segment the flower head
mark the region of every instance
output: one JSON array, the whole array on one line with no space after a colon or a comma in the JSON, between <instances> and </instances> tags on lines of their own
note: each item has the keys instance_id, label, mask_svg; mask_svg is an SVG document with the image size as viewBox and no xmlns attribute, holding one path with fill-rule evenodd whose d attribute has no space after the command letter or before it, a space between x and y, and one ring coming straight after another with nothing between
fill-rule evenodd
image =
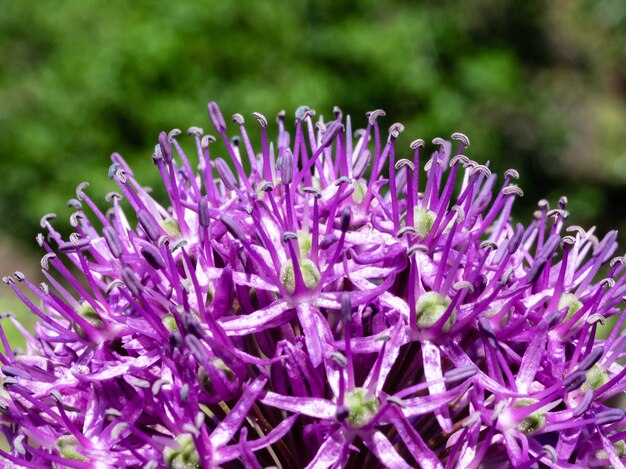
<instances>
[{"instance_id":1,"label":"flower head","mask_svg":"<svg viewBox=\"0 0 626 469\"><path fill-rule=\"evenodd\" d=\"M464 156L471 144L463 134L433 141L434 151L427 157L424 140L412 141L410 158L398 158L396 141L404 126L393 123L385 138L378 122L384 111L369 112L366 128L355 130L337 107L331 121L314 120L315 112L305 106L296 109L294 130L289 132L285 113L278 114L278 138L270 143L267 118L254 112L261 147L255 151L242 116L236 113L230 127L215 102L207 110L225 151L219 156L215 138L194 127L187 132L197 152L198 172L182 148L181 131L161 132L152 157L168 195L164 204L154 199L119 154L113 154L109 176L120 188L106 197L112 207L103 213L80 184L71 205L76 210L70 220L75 232L65 241L52 225L52 215L41 218L42 269L47 281L37 287L20 273L3 279L40 320L33 335L21 328L27 340L26 352L12 351L2 331L0 426L11 448L0 455L19 466L41 467L52 463L69 467L192 467L197 466L368 467L378 462L389 467L474 467L509 463L516 467L575 467L609 464L622 468L624 411L608 406L608 399L626 390L621 302L626 287L625 258L612 256L617 248L615 231L598 240L593 231L566 225L566 198L554 210L543 200L530 225L512 224L511 211L515 199L523 195L514 170L506 171L500 183L489 168ZM619 314L618 325L605 341L597 338L598 323ZM597 281L598 273L608 264L607 278Z\"/></svg>"}]
</instances>

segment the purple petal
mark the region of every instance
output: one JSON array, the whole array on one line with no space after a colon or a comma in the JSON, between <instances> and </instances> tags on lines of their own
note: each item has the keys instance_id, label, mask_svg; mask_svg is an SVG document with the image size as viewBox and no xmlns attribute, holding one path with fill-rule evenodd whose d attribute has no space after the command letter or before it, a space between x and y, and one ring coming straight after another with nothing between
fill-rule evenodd
<instances>
[{"instance_id":1,"label":"purple petal","mask_svg":"<svg viewBox=\"0 0 626 469\"><path fill-rule=\"evenodd\" d=\"M392 469L411 469L411 467L397 452L393 446L385 436L379 431L375 431L370 437L363 440L364 443L368 449L370 449L384 466L384 467Z\"/></svg>"},{"instance_id":2,"label":"purple petal","mask_svg":"<svg viewBox=\"0 0 626 469\"><path fill-rule=\"evenodd\" d=\"M277 301L262 309L256 311L250 315L232 316L225 317L220 320L220 324L229 335L237 336L260 332L269 328L274 327L283 320L285 313L289 311L292 307L287 301Z\"/></svg>"},{"instance_id":3,"label":"purple petal","mask_svg":"<svg viewBox=\"0 0 626 469\"><path fill-rule=\"evenodd\" d=\"M228 414L224 420L222 420L211 434L211 441L214 447L217 448L224 445L233 438L236 433L247 416L249 411L261 393L267 381L267 377L263 376L259 376L248 386L240 399Z\"/></svg>"},{"instance_id":4,"label":"purple petal","mask_svg":"<svg viewBox=\"0 0 626 469\"><path fill-rule=\"evenodd\" d=\"M268 391L264 397L260 400L263 404L286 411L302 414L317 418L329 420L335 420L336 404L328 400L320 398L306 397L285 396Z\"/></svg>"}]
</instances>

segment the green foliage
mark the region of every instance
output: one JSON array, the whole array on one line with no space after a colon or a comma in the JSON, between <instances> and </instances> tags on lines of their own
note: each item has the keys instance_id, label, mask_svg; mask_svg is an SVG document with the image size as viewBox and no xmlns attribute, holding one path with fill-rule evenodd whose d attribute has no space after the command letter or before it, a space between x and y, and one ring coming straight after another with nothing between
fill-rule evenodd
<instances>
[{"instance_id":1,"label":"green foliage","mask_svg":"<svg viewBox=\"0 0 626 469\"><path fill-rule=\"evenodd\" d=\"M33 237L41 213L60 210L80 181L91 181L90 192L98 202L113 186L105 179L111 151L118 151L127 158L146 184L158 187L158 175L151 167L151 150L161 129L198 125L211 132L203 104L217 99L226 113L259 111L270 117L283 108L290 114L303 103L327 115L336 103L363 125L363 113L379 106L407 125L407 135L420 135L427 139L461 130L472 138L471 156L501 170L515 166L522 174L528 209L541 197L555 198L565 191L572 201L587 208L583 217L597 217L609 211L598 204L590 208L585 205L589 192L599 201L608 198L602 185L609 181L617 192L626 178L621 162L626 161L620 140L626 120L624 103L610 98L621 91L607 88L605 77L617 72L626 52L615 44L599 50L599 40L625 36L619 1L575 2L563 12L549 3L478 0L461 8L456 1L359 2L298 0L293 2L193 0L176 1L0 0L0 171L4 178L0 188L0 229L23 238ZM594 148L577 145L579 130L599 114ZM603 97L581 105L580 96L588 96L593 89ZM564 154L587 161L587 166L574 165ZM576 183L585 180L579 196Z\"/></svg>"}]
</instances>

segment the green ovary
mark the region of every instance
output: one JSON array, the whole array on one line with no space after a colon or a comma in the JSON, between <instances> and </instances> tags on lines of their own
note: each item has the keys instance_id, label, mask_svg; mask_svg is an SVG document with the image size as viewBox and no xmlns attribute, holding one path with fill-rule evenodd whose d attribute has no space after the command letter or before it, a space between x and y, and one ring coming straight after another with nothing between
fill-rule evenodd
<instances>
[{"instance_id":1,"label":"green ovary","mask_svg":"<svg viewBox=\"0 0 626 469\"><path fill-rule=\"evenodd\" d=\"M572 317L583 307L583 303L574 295L570 293L565 293L560 296L558 306L558 310L561 310L567 307L568 311L564 321L568 321Z\"/></svg>"},{"instance_id":2,"label":"green ovary","mask_svg":"<svg viewBox=\"0 0 626 469\"><path fill-rule=\"evenodd\" d=\"M180 227L177 221L172 218L166 218L161 222L161 226L168 235L173 238L179 238L181 235Z\"/></svg>"},{"instance_id":3,"label":"green ovary","mask_svg":"<svg viewBox=\"0 0 626 469\"><path fill-rule=\"evenodd\" d=\"M57 440L55 444L60 454L63 458L68 459L79 461L88 461L88 458L81 454L76 451L76 447L78 446L78 440L72 435L66 435L61 437Z\"/></svg>"},{"instance_id":4,"label":"green ovary","mask_svg":"<svg viewBox=\"0 0 626 469\"><path fill-rule=\"evenodd\" d=\"M179 444L177 448L166 447L163 453L164 462L169 469L189 469L201 467L200 466L199 456L191 435L187 433L176 436L176 442Z\"/></svg>"},{"instance_id":5,"label":"green ovary","mask_svg":"<svg viewBox=\"0 0 626 469\"><path fill-rule=\"evenodd\" d=\"M546 416L538 410L532 413L526 417L517 425L517 429L524 434L531 434L542 429L546 423ZM516 401L514 408L522 408L539 402L535 399L529 398L521 398Z\"/></svg>"},{"instance_id":6,"label":"green ovary","mask_svg":"<svg viewBox=\"0 0 626 469\"><path fill-rule=\"evenodd\" d=\"M299 262L300 268L305 286L311 291L316 289L321 278L321 275L315 263L307 258ZM282 267L280 274L280 280L290 294L294 293L296 284L293 263L290 261Z\"/></svg>"},{"instance_id":7,"label":"green ovary","mask_svg":"<svg viewBox=\"0 0 626 469\"><path fill-rule=\"evenodd\" d=\"M83 319L91 325L97 329L105 329L105 324L101 317L95 309L86 301L85 301L76 309L76 313ZM80 337L84 339L87 337L85 332L81 326L74 322L73 321L72 326L75 333Z\"/></svg>"},{"instance_id":8,"label":"green ovary","mask_svg":"<svg viewBox=\"0 0 626 469\"><path fill-rule=\"evenodd\" d=\"M427 236L435 222L436 218L436 214L433 210L426 209L419 207L414 207L414 225L415 229L419 235L423 238Z\"/></svg>"},{"instance_id":9,"label":"green ovary","mask_svg":"<svg viewBox=\"0 0 626 469\"><path fill-rule=\"evenodd\" d=\"M417 324L420 329L427 329L433 326L442 318L451 302L450 298L443 296L436 292L426 292L417 299L415 308L417 320ZM448 332L456 320L456 313L454 310L448 318L442 328L442 332Z\"/></svg>"},{"instance_id":10,"label":"green ovary","mask_svg":"<svg viewBox=\"0 0 626 469\"><path fill-rule=\"evenodd\" d=\"M595 391L596 390L608 382L610 378L609 374L606 371L602 366L596 363L594 366L589 369L586 373L586 381L582 384L581 390L583 393L590 389Z\"/></svg>"},{"instance_id":11,"label":"green ovary","mask_svg":"<svg viewBox=\"0 0 626 469\"><path fill-rule=\"evenodd\" d=\"M375 396L368 396L368 390L364 388L357 388L346 394L344 399L344 403L349 409L348 423L354 428L360 428L366 425L374 418L380 407L380 402Z\"/></svg>"}]
</instances>

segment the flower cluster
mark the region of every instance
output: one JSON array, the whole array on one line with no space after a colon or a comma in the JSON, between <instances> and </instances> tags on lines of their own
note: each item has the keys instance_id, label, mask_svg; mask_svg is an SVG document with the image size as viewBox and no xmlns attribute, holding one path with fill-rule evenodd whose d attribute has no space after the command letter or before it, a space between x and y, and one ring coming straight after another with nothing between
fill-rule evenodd
<instances>
[{"instance_id":1,"label":"flower cluster","mask_svg":"<svg viewBox=\"0 0 626 469\"><path fill-rule=\"evenodd\" d=\"M38 242L45 252L41 262L46 282L36 286L20 272L3 279L40 320L33 336L7 314L28 340L26 352L13 351L1 331L5 352L1 356L0 427L10 449L0 451L10 467L99 467L350 467L431 468L624 466L625 415L610 399L626 389L624 319L618 306L626 292L626 258L616 256L616 232L610 232L601 240L578 226L566 227L566 198L553 209L543 200L528 227L510 221L513 201L522 195L516 170L507 170L501 183L488 167L465 157L470 143L464 134L453 134L451 141L435 138L432 155L426 156L423 140L412 141L410 159L397 157L396 141L404 126L394 123L385 137L379 126L383 111L368 112L366 128L353 131L351 120L335 107L333 118L326 122L305 106L295 111L295 131L288 133L284 112L277 115L278 138L270 143L267 118L254 112L261 149L254 151L242 115L234 114L230 129L215 102L207 107L219 140L194 127L187 130L200 162L197 173L182 148L179 129L161 135L152 157L169 197L165 207L154 199L119 154L113 154L109 176L120 188L106 196L112 207L103 213L86 192L87 183L79 184L70 220L75 232L65 241L51 223L52 215L43 216ZM605 341L596 337L598 324L618 314L617 326Z\"/></svg>"}]
</instances>

